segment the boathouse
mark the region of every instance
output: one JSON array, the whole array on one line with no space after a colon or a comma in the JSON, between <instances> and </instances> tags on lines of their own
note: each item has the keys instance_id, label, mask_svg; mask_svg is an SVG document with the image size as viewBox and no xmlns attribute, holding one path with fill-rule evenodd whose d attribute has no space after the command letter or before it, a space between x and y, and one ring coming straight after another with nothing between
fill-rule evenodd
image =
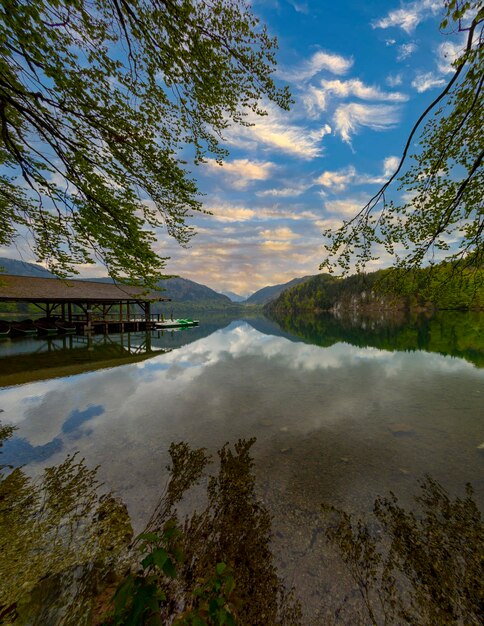
<instances>
[{"instance_id":1,"label":"boathouse","mask_svg":"<svg viewBox=\"0 0 484 626\"><path fill-rule=\"evenodd\" d=\"M0 274L0 302L13 303L29 303L35 306L46 320L54 319L62 321L76 327L77 333L101 332L105 333L143 330L150 328L154 318L151 314L151 303L170 300L160 296L160 292L146 292L145 288L114 283L77 280L63 280L55 278L43 278Z\"/></svg>"}]
</instances>

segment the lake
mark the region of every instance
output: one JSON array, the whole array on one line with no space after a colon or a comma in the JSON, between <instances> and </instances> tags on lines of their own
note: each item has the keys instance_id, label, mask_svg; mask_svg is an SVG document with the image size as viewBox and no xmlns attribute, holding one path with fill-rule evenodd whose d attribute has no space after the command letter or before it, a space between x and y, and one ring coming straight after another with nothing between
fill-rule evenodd
<instances>
[{"instance_id":1,"label":"lake","mask_svg":"<svg viewBox=\"0 0 484 626\"><path fill-rule=\"evenodd\" d=\"M425 473L438 480L451 494L462 494L466 481L473 484L476 502L483 506L484 419L484 314L443 312L433 317L364 319L351 317L286 318L278 323L258 316L236 319L207 317L197 329L106 337L2 340L0 344L0 418L18 427L14 437L3 446L2 463L24 465L31 474L62 461L67 454L79 451L90 467L100 465L99 474L106 487L123 497L138 531L143 527L165 483L169 443L182 440L215 452L225 443L255 436L254 455L260 497L273 515L274 551L279 569L289 585L295 585L304 599L308 615L316 616L321 597L330 590L339 569L327 575L332 556L327 554L321 531L320 504L326 502L366 517L377 496L393 491L403 503L410 504Z\"/></svg>"}]
</instances>

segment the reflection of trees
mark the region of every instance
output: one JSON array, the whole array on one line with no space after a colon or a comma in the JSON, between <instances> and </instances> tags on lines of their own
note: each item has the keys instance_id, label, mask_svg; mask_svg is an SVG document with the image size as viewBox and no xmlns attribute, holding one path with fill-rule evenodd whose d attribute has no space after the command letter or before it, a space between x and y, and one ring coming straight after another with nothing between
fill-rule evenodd
<instances>
[{"instance_id":1,"label":"reflection of trees","mask_svg":"<svg viewBox=\"0 0 484 626\"><path fill-rule=\"evenodd\" d=\"M271 519L265 506L256 498L254 470L250 449L254 441L240 441L231 449L227 444L218 452L219 472L206 479L209 458L204 449L191 450L185 443L171 444L170 480L143 533L133 542L127 508L109 494L100 495L96 473L75 456L48 470L35 482L20 469L0 475L0 618L4 624L117 624L184 624L302 625L300 604L285 589L275 567L271 547ZM465 498L452 500L436 482L427 477L417 501L417 511L407 512L393 495L375 501L376 524L352 519L348 514L329 505L322 507L326 537L345 563L351 582L336 580L333 588L345 591L323 597L325 623L362 624L478 624L484 588L481 559L484 547L480 513L468 487ZM206 506L182 519L179 508L188 491L206 482ZM0 426L0 442L11 436L13 429Z\"/></svg>"},{"instance_id":2,"label":"reflection of trees","mask_svg":"<svg viewBox=\"0 0 484 626\"><path fill-rule=\"evenodd\" d=\"M59 466L46 469L40 480L34 481L18 468L7 475L0 469L0 617L3 623L64 624L85 623L85 615L89 613L92 597L105 577L122 562L132 536L132 530L126 507L110 494L99 495L96 471L87 468L83 460L74 455L69 457ZM12 434L12 429L4 427L0 429L0 442Z\"/></svg>"},{"instance_id":3,"label":"reflection of trees","mask_svg":"<svg viewBox=\"0 0 484 626\"><path fill-rule=\"evenodd\" d=\"M352 313L334 315L329 313L315 315L310 313L272 314L272 318L278 322L284 330L295 335L312 344L328 347L338 342L345 342L360 347L373 347L389 351L406 351L421 350L464 358L478 367L484 367L484 341L482 331L484 316L478 312L468 312L442 311L431 316L426 314L406 316L401 312L379 312L372 315L363 315Z\"/></svg>"}]
</instances>

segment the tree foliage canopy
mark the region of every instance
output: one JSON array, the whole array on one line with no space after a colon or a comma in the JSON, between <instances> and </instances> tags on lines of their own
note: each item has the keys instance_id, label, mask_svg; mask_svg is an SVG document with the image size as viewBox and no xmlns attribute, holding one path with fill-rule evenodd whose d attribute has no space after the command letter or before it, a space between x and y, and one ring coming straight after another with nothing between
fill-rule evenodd
<instances>
[{"instance_id":1,"label":"tree foliage canopy","mask_svg":"<svg viewBox=\"0 0 484 626\"><path fill-rule=\"evenodd\" d=\"M461 271L466 267L481 267L484 262L483 232L484 228L484 97L484 9L481 0L464 1L446 0L447 14L441 25L442 31L457 30L466 34L466 39L462 52L453 63L454 74L443 90L421 115L411 131L396 172L355 216L338 229L326 231L328 256L320 266L333 271L338 267L347 273L355 264L357 271L362 270L369 261L378 258L375 248L383 249L395 259L396 265L405 269L417 267L428 262L432 264L445 258ZM388 200L389 187L399 175L400 189L405 191L407 200L400 205ZM418 132L424 122L416 153L412 157L412 164L401 174L407 163L407 154L413 146Z\"/></svg>"},{"instance_id":2,"label":"tree foliage canopy","mask_svg":"<svg viewBox=\"0 0 484 626\"><path fill-rule=\"evenodd\" d=\"M219 143L224 130L232 123L246 124L244 111L251 110L263 115L259 102L263 95L286 109L291 99L286 88L278 90L271 77L275 64L276 43L242 0L0 0L0 245L12 245L20 227L28 228L34 236L36 257L61 276L75 270L75 263L104 262L113 277L153 278L165 263L154 251L155 228L161 226L181 244L186 244L193 233L185 218L201 208L196 186L186 169L188 158L198 164L207 153L221 160L226 153ZM182 156L188 143L190 156Z\"/></svg>"}]
</instances>

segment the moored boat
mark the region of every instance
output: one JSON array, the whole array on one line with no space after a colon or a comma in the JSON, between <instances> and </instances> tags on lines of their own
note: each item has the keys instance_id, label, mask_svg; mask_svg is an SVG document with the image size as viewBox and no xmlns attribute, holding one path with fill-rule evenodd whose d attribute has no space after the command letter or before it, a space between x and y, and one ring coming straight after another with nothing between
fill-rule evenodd
<instances>
[{"instance_id":1,"label":"moored boat","mask_svg":"<svg viewBox=\"0 0 484 626\"><path fill-rule=\"evenodd\" d=\"M71 323L67 321L61 321L55 320L55 324L57 328L60 333L75 333L76 331L76 326Z\"/></svg>"},{"instance_id":2,"label":"moored boat","mask_svg":"<svg viewBox=\"0 0 484 626\"><path fill-rule=\"evenodd\" d=\"M37 334L37 329L31 319L27 319L19 322L11 322L10 325L12 335L20 335L29 336Z\"/></svg>"},{"instance_id":3,"label":"moored boat","mask_svg":"<svg viewBox=\"0 0 484 626\"><path fill-rule=\"evenodd\" d=\"M173 319L156 322L156 328L174 328L187 327L199 325L199 320L193 320L189 318L182 318L178 319Z\"/></svg>"},{"instance_id":4,"label":"moored boat","mask_svg":"<svg viewBox=\"0 0 484 626\"><path fill-rule=\"evenodd\" d=\"M59 330L53 320L42 318L43 319L38 319L33 322L35 327L40 334L44 334L51 335L58 334Z\"/></svg>"},{"instance_id":5,"label":"moored boat","mask_svg":"<svg viewBox=\"0 0 484 626\"><path fill-rule=\"evenodd\" d=\"M10 325L9 323L4 321L0 321L0 337L5 337L10 334L11 330Z\"/></svg>"}]
</instances>

